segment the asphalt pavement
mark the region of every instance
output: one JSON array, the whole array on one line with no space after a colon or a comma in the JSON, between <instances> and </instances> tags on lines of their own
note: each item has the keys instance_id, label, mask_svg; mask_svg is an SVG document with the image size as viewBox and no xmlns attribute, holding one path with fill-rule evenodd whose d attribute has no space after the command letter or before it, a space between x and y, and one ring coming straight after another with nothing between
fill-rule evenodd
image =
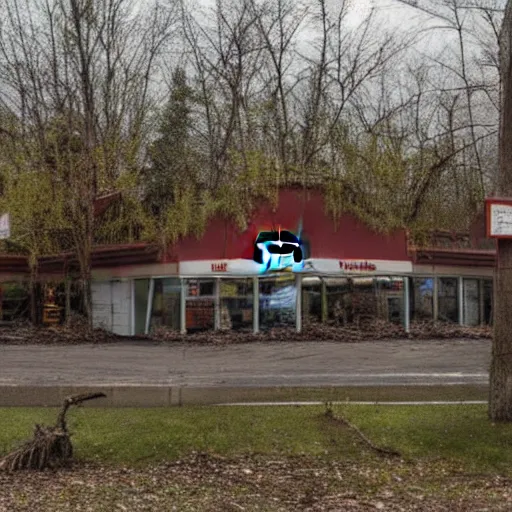
<instances>
[{"instance_id":1,"label":"asphalt pavement","mask_svg":"<svg viewBox=\"0 0 512 512\"><path fill-rule=\"evenodd\" d=\"M254 343L225 346L204 346L189 344L162 344L151 342L128 342L119 344L63 346L0 345L0 386L163 386L176 388L255 387L402 386L458 385L487 385L491 350L491 340L451 340L398 340L367 342L351 344L331 342L292 342Z\"/></svg>"}]
</instances>

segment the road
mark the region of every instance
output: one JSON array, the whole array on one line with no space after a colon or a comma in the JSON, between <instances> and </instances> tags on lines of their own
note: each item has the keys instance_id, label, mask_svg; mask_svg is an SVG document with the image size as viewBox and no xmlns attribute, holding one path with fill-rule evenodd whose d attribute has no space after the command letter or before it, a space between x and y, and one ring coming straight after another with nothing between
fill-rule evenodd
<instances>
[{"instance_id":1,"label":"road","mask_svg":"<svg viewBox=\"0 0 512 512\"><path fill-rule=\"evenodd\" d=\"M200 387L250 387L291 386L295 387L352 386L487 384L491 351L491 340L394 340L349 344L326 342L256 343L225 346L203 346L183 344L166 345L149 342L130 342L108 345L52 346L0 346L0 385L49 386L74 386L121 385Z\"/></svg>"}]
</instances>

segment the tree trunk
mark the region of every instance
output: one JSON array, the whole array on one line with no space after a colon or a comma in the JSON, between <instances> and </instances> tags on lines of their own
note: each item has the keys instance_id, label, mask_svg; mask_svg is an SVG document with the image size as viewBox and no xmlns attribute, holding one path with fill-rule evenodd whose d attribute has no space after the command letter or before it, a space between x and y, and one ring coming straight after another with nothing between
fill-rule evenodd
<instances>
[{"instance_id":1,"label":"tree trunk","mask_svg":"<svg viewBox=\"0 0 512 512\"><path fill-rule=\"evenodd\" d=\"M92 301L91 282L90 277L83 280L84 305L85 311L87 317L89 328L93 328L93 320Z\"/></svg>"},{"instance_id":2,"label":"tree trunk","mask_svg":"<svg viewBox=\"0 0 512 512\"><path fill-rule=\"evenodd\" d=\"M69 323L71 315L71 278L68 276L66 276L65 281L65 320L66 326L69 326Z\"/></svg>"},{"instance_id":3,"label":"tree trunk","mask_svg":"<svg viewBox=\"0 0 512 512\"><path fill-rule=\"evenodd\" d=\"M79 405L85 401L106 396L103 392L97 392L71 396L65 399L55 425L47 427L35 425L34 438L0 459L0 471L32 470L36 469L41 470L48 468L55 468L70 463L73 453L73 449L65 417L67 411L71 405Z\"/></svg>"},{"instance_id":4,"label":"tree trunk","mask_svg":"<svg viewBox=\"0 0 512 512\"><path fill-rule=\"evenodd\" d=\"M500 239L497 245L497 264L494 289L494 327L490 376L488 417L493 421L512 421L512 265L512 240ZM502 103L499 152L499 192L501 196L512 196L512 69L510 56L512 49L512 1L508 0L502 27L500 46L501 67L503 75L502 90Z\"/></svg>"},{"instance_id":5,"label":"tree trunk","mask_svg":"<svg viewBox=\"0 0 512 512\"><path fill-rule=\"evenodd\" d=\"M510 313L512 309L512 240L499 240L498 249L497 276L495 280L494 303L494 330L490 376L489 416L492 421L512 421L512 317Z\"/></svg>"},{"instance_id":6,"label":"tree trunk","mask_svg":"<svg viewBox=\"0 0 512 512\"><path fill-rule=\"evenodd\" d=\"M35 264L31 264L30 269L29 293L30 303L30 318L31 324L35 326L38 322L37 307L37 288L36 290L37 282L37 263Z\"/></svg>"}]
</instances>

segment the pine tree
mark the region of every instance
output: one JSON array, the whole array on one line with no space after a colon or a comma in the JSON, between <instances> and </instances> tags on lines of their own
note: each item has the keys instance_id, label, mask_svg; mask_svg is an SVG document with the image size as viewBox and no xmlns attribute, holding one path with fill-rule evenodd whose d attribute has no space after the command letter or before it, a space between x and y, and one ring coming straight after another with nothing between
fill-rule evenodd
<instances>
[{"instance_id":1,"label":"pine tree","mask_svg":"<svg viewBox=\"0 0 512 512\"><path fill-rule=\"evenodd\" d=\"M176 68L172 77L172 87L169 100L164 110L160 124L158 137L150 147L151 166L147 177L146 190L146 197L150 211L159 218L165 215L166 210L177 202L179 194L195 183L195 170L192 164L193 157L190 145L190 133L192 125L192 105L194 96L193 91L188 85L185 71L181 68Z\"/></svg>"}]
</instances>

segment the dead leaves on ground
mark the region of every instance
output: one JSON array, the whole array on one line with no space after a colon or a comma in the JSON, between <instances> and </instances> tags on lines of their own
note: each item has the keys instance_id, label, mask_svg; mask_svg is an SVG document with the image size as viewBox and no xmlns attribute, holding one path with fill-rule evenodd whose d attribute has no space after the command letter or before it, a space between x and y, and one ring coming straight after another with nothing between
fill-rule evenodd
<instances>
[{"instance_id":1,"label":"dead leaves on ground","mask_svg":"<svg viewBox=\"0 0 512 512\"><path fill-rule=\"evenodd\" d=\"M412 463L401 460L381 459L364 463L333 461L312 457L279 457L245 456L234 459L227 459L210 454L196 453L185 459L146 467L110 467L93 464L75 465L73 469L62 469L55 472L27 472L20 478L14 474L0 474L0 512L17 512L27 510L42 512L71 510L78 511L152 511L156 510L227 511L356 511L384 510L389 511L489 511L511 510L510 479L495 475L465 475L452 466L441 462L423 463Z\"/></svg>"},{"instance_id":2,"label":"dead leaves on ground","mask_svg":"<svg viewBox=\"0 0 512 512\"><path fill-rule=\"evenodd\" d=\"M163 327L159 328L150 336L143 336L136 338L165 343L182 342L209 345L223 345L254 342L327 341L350 343L396 339L490 339L492 335L492 328L488 326L468 327L453 324L429 321L413 323L408 334L400 324L392 323L377 319L364 321L360 326L354 324L342 325L322 324L320 323L305 325L301 333L297 333L294 326L284 327L275 327L255 335L251 330L211 331L185 334ZM0 344L9 344L22 345L26 344L51 345L61 344L66 345L116 343L133 339L117 335L102 329L91 330L78 324L70 328L64 327L34 328L26 326L18 327L5 327L0 329Z\"/></svg>"}]
</instances>

